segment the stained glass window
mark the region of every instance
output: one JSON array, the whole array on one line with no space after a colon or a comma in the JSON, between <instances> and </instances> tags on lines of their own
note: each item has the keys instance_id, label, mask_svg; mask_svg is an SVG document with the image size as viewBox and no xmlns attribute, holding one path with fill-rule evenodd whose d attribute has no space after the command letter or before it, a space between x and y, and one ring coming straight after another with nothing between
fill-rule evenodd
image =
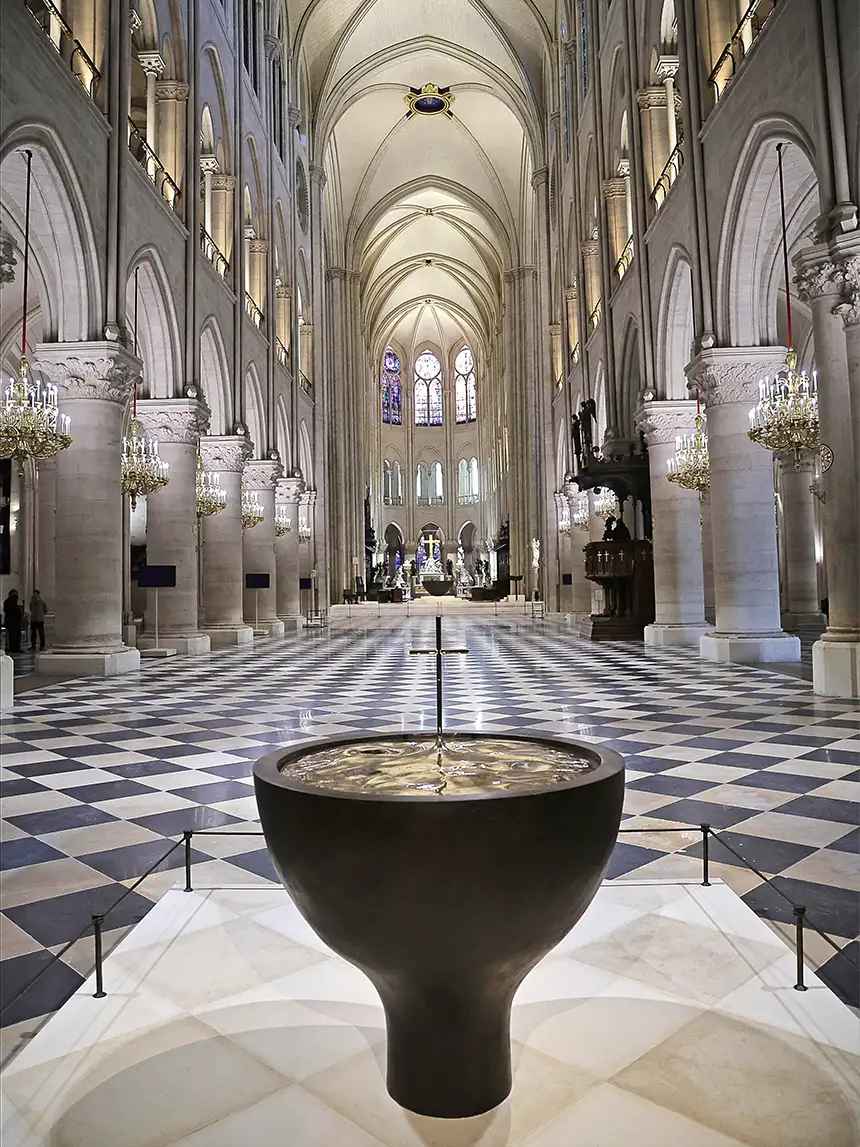
<instances>
[{"instance_id":1,"label":"stained glass window","mask_svg":"<svg viewBox=\"0 0 860 1147\"><path fill-rule=\"evenodd\" d=\"M457 355L455 361L456 422L461 423L476 421L476 378L474 360L471 350L468 346L464 346Z\"/></svg>"},{"instance_id":2,"label":"stained glass window","mask_svg":"<svg viewBox=\"0 0 860 1147\"><path fill-rule=\"evenodd\" d=\"M443 408L441 364L438 358L429 350L425 350L415 360L415 376L414 399L416 425L442 425Z\"/></svg>"},{"instance_id":3,"label":"stained glass window","mask_svg":"<svg viewBox=\"0 0 860 1147\"><path fill-rule=\"evenodd\" d=\"M442 425L443 417L443 392L441 379L434 379L429 384L429 419L430 425L437 426Z\"/></svg>"},{"instance_id":4,"label":"stained glass window","mask_svg":"<svg viewBox=\"0 0 860 1147\"><path fill-rule=\"evenodd\" d=\"M400 425L402 421L402 387L400 375L400 362L399 358L392 348L388 346L383 357L381 385L382 397L382 422Z\"/></svg>"}]
</instances>

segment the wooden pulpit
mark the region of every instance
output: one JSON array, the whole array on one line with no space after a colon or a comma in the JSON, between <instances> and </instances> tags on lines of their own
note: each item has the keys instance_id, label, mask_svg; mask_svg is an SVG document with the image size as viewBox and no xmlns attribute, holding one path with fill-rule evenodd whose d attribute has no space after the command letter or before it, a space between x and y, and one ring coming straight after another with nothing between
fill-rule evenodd
<instances>
[{"instance_id":1,"label":"wooden pulpit","mask_svg":"<svg viewBox=\"0 0 860 1147\"><path fill-rule=\"evenodd\" d=\"M582 623L580 630L582 636L595 640L642 639L645 626L654 622L654 600L653 555L650 542L642 540L620 542L604 541L589 542L584 548L586 578L599 584L603 588L604 608L602 613L592 615Z\"/></svg>"}]
</instances>

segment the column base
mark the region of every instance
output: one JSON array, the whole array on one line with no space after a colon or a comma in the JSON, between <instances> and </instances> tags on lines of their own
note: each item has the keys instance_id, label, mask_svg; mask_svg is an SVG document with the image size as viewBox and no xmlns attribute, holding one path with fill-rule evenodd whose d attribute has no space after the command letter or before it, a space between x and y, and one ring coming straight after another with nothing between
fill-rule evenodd
<instances>
[{"instance_id":1,"label":"column base","mask_svg":"<svg viewBox=\"0 0 860 1147\"><path fill-rule=\"evenodd\" d=\"M799 628L825 628L827 621L825 615L820 612L786 612L781 615L781 622L784 630L793 631Z\"/></svg>"},{"instance_id":2,"label":"column base","mask_svg":"<svg viewBox=\"0 0 860 1147\"><path fill-rule=\"evenodd\" d=\"M259 620L258 624L255 620L253 632L254 636L261 636L284 637L285 625L284 621L278 618L266 618Z\"/></svg>"},{"instance_id":3,"label":"column base","mask_svg":"<svg viewBox=\"0 0 860 1147\"><path fill-rule=\"evenodd\" d=\"M123 643L130 648L135 648L137 644L137 626L133 624L123 625L121 630Z\"/></svg>"},{"instance_id":4,"label":"column base","mask_svg":"<svg viewBox=\"0 0 860 1147\"><path fill-rule=\"evenodd\" d=\"M12 711L14 704L14 663L12 658L0 650L0 711L4 714Z\"/></svg>"},{"instance_id":5,"label":"column base","mask_svg":"<svg viewBox=\"0 0 860 1147\"><path fill-rule=\"evenodd\" d=\"M798 637L779 631L774 633L756 634L739 634L712 632L702 636L699 645L701 657L710 661L726 663L777 663L796 662L800 660L800 642Z\"/></svg>"},{"instance_id":6,"label":"column base","mask_svg":"<svg viewBox=\"0 0 860 1147\"><path fill-rule=\"evenodd\" d=\"M208 626L203 629L203 633L209 638L211 650L249 644L253 642L253 632L251 627L243 624L238 625Z\"/></svg>"},{"instance_id":7,"label":"column base","mask_svg":"<svg viewBox=\"0 0 860 1147\"><path fill-rule=\"evenodd\" d=\"M92 676L111 677L138 671L140 667L140 654L137 649L121 648L114 652L103 653L96 651L54 651L37 654L35 661L36 673L46 675Z\"/></svg>"},{"instance_id":8,"label":"column base","mask_svg":"<svg viewBox=\"0 0 860 1147\"><path fill-rule=\"evenodd\" d=\"M686 646L695 647L699 645L701 639L710 629L703 621L701 624L652 624L645 627L644 632L644 645L653 647L674 646Z\"/></svg>"},{"instance_id":9,"label":"column base","mask_svg":"<svg viewBox=\"0 0 860 1147\"><path fill-rule=\"evenodd\" d=\"M860 697L860 642L842 642L823 640L816 641L812 648L813 674L813 692L820 695L851 699Z\"/></svg>"},{"instance_id":10,"label":"column base","mask_svg":"<svg viewBox=\"0 0 860 1147\"><path fill-rule=\"evenodd\" d=\"M203 633L197 633L185 635L159 634L158 647L164 649L170 649L179 654L194 656L209 653L211 646L210 637ZM154 636L141 638L138 642L138 648L142 651L155 649L155 643Z\"/></svg>"},{"instance_id":11,"label":"column base","mask_svg":"<svg viewBox=\"0 0 860 1147\"><path fill-rule=\"evenodd\" d=\"M299 615L293 616L281 616L280 619L283 623L285 632L292 632L301 628L304 619Z\"/></svg>"}]
</instances>

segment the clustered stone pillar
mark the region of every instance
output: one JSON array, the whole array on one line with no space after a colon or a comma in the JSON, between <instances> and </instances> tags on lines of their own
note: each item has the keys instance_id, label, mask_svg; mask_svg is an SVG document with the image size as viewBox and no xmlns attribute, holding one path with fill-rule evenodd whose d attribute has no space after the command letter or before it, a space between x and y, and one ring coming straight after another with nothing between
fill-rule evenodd
<instances>
[{"instance_id":1,"label":"clustered stone pillar","mask_svg":"<svg viewBox=\"0 0 860 1147\"><path fill-rule=\"evenodd\" d=\"M256 492L264 517L259 524L243 531L242 545L244 574L269 574L269 589L244 590L244 617L249 624L253 624L255 632L262 632L272 636L283 636L285 629L284 622L278 618L276 606L276 576L274 520L276 484L282 475L281 462L269 460L251 460L246 463L243 478L243 490Z\"/></svg>"},{"instance_id":2,"label":"clustered stone pillar","mask_svg":"<svg viewBox=\"0 0 860 1147\"><path fill-rule=\"evenodd\" d=\"M282 510L290 523L290 530L275 539L276 591L276 608L278 616L286 628L298 628L301 623L299 581L299 499L304 485L301 478L283 478L278 481L275 493L276 508Z\"/></svg>"},{"instance_id":3,"label":"clustered stone pillar","mask_svg":"<svg viewBox=\"0 0 860 1147\"><path fill-rule=\"evenodd\" d=\"M203 518L201 545L203 600L203 628L214 649L253 641L253 631L243 620L242 474L245 463L253 449L245 435L225 436L208 436L201 439L201 451L205 471L217 473L227 499L226 508L220 513Z\"/></svg>"},{"instance_id":4,"label":"clustered stone pillar","mask_svg":"<svg viewBox=\"0 0 860 1147\"><path fill-rule=\"evenodd\" d=\"M796 260L799 296L811 306L818 385L821 453L827 460L822 466L821 490L823 497L821 512L828 593L828 627L813 649L813 685L816 693L839 697L860 697L860 263L857 232L834 241L835 246L848 248L836 258L826 245L803 250Z\"/></svg>"},{"instance_id":5,"label":"clustered stone pillar","mask_svg":"<svg viewBox=\"0 0 860 1147\"><path fill-rule=\"evenodd\" d=\"M143 400L138 403L138 416L145 433L158 441L160 457L169 464L168 485L147 498L147 563L151 565L172 565L176 567L176 587L159 591L159 646L174 649L179 653L198 654L210 652L210 638L199 631L197 551L196 478L197 442L208 426L209 409L195 397L159 400ZM155 590L149 590L147 595L146 634L138 643L141 648L155 646L154 623Z\"/></svg>"},{"instance_id":6,"label":"clustered stone pillar","mask_svg":"<svg viewBox=\"0 0 860 1147\"><path fill-rule=\"evenodd\" d=\"M55 596L55 636L53 649L37 658L38 673L112 676L139 669L140 653L122 642L122 544L121 441L123 420L141 362L116 343L90 343L40 344L33 363L58 385L60 411L71 418L73 444L57 456L55 542L57 577Z\"/></svg>"},{"instance_id":7,"label":"clustered stone pillar","mask_svg":"<svg viewBox=\"0 0 860 1147\"><path fill-rule=\"evenodd\" d=\"M778 455L783 511L782 526L785 578L785 607L782 619L785 628L793 630L800 626L821 625L825 619L821 613L815 552L815 514L814 499L811 489L815 476L814 458L809 454L796 463L793 453Z\"/></svg>"},{"instance_id":8,"label":"clustered stone pillar","mask_svg":"<svg viewBox=\"0 0 860 1147\"><path fill-rule=\"evenodd\" d=\"M783 368L785 359L779 348L716 348L703 351L687 368L691 388L697 387L707 405L716 622L716 631L700 638L700 654L709 660L728 662L787 662L800 660L800 639L781 630L772 454L749 439L749 412L759 399L759 381Z\"/></svg>"},{"instance_id":9,"label":"clustered stone pillar","mask_svg":"<svg viewBox=\"0 0 860 1147\"><path fill-rule=\"evenodd\" d=\"M637 425L645 434L649 449L650 480L652 504L655 599L655 621L644 630L645 645L697 645L708 628L705 621L700 500L697 491L682 488L668 480L668 460L675 453L677 436L692 433L695 425L696 403L688 401L648 401L641 407L636 416Z\"/></svg>"}]
</instances>

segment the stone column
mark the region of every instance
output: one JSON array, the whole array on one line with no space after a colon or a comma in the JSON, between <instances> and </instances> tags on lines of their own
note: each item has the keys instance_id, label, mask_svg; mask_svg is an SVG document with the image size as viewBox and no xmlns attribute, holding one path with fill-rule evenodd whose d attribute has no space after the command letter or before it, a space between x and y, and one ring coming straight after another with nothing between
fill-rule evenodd
<instances>
[{"instance_id":1,"label":"stone column","mask_svg":"<svg viewBox=\"0 0 860 1147\"><path fill-rule=\"evenodd\" d=\"M56 565L59 572L55 594L55 643L52 650L37 657L38 673L112 676L139 669L140 653L122 642L122 544L121 441L123 420L134 382L140 372L140 361L115 342L39 344L33 363L58 385L60 410L71 417L72 445L56 457Z\"/></svg>"},{"instance_id":2,"label":"stone column","mask_svg":"<svg viewBox=\"0 0 860 1147\"><path fill-rule=\"evenodd\" d=\"M779 348L716 348L703 351L686 369L691 389L698 387L707 407L710 463L716 630L700 638L700 654L708 660L730 662L786 662L800 660L800 641L782 630L780 620L777 550L772 456L748 438L749 412L759 399L759 381L783 368L785 359Z\"/></svg>"},{"instance_id":3,"label":"stone column","mask_svg":"<svg viewBox=\"0 0 860 1147\"><path fill-rule=\"evenodd\" d=\"M709 487L702 492L700 504L702 543L703 587L704 595L704 611L706 622L712 627L715 623L715 601L714 582L713 541L711 521L711 492Z\"/></svg>"},{"instance_id":4,"label":"stone column","mask_svg":"<svg viewBox=\"0 0 860 1147\"><path fill-rule=\"evenodd\" d=\"M43 459L38 462L38 494L36 584L34 588L38 588L48 607L48 613L53 616L56 581L55 540L56 470L56 458Z\"/></svg>"},{"instance_id":5,"label":"stone column","mask_svg":"<svg viewBox=\"0 0 860 1147\"><path fill-rule=\"evenodd\" d=\"M778 456L783 508L783 540L786 586L785 610L782 617L783 626L790 630L806 625L823 625L825 619L821 613L815 550L815 515L814 498L810 488L815 480L815 462L812 456L804 457L796 469L793 453Z\"/></svg>"},{"instance_id":6,"label":"stone column","mask_svg":"<svg viewBox=\"0 0 860 1147\"><path fill-rule=\"evenodd\" d=\"M138 401L138 416L146 434L158 440L160 456L169 464L169 483L147 499L147 564L176 565L176 587L159 591L159 645L186 654L209 653L211 640L198 629L197 519L196 510L196 452L198 439L204 434L209 422L209 409L196 398ZM150 589L147 593L146 634L138 643L140 648L154 647L154 617L155 591Z\"/></svg>"},{"instance_id":7,"label":"stone column","mask_svg":"<svg viewBox=\"0 0 860 1147\"><path fill-rule=\"evenodd\" d=\"M138 60L146 76L146 141L151 150L158 156L156 105L156 84L165 67L164 61L158 51L146 51L138 53Z\"/></svg>"},{"instance_id":8,"label":"stone column","mask_svg":"<svg viewBox=\"0 0 860 1147\"><path fill-rule=\"evenodd\" d=\"M860 445L851 422L860 419L860 291L848 276L846 263L835 262L827 248L814 247L801 252L795 260L799 295L811 306L818 384L821 452L830 465L822 468L821 487L823 496L821 510L828 595L828 628L813 648L813 684L815 693L845 698L860 696L860 482L858 475ZM845 237L846 242L857 243L856 235Z\"/></svg>"},{"instance_id":9,"label":"stone column","mask_svg":"<svg viewBox=\"0 0 860 1147\"><path fill-rule=\"evenodd\" d=\"M206 436L201 439L201 452L205 469L219 474L221 485L227 495L227 504L223 512L202 519L201 559L202 567L204 633L209 636L212 648L246 644L253 640L252 630L243 621L243 554L241 504L243 467L252 450L248 437L242 435Z\"/></svg>"},{"instance_id":10,"label":"stone column","mask_svg":"<svg viewBox=\"0 0 860 1147\"><path fill-rule=\"evenodd\" d=\"M275 487L282 474L281 462L269 460L251 460L246 463L243 478L243 490L256 492L264 517L259 524L243 531L242 545L244 574L269 574L270 588L263 590L244 590L244 616L247 623L253 625L255 631L273 636L283 636L285 629L284 622L278 619L276 605L276 574L274 521Z\"/></svg>"},{"instance_id":11,"label":"stone column","mask_svg":"<svg viewBox=\"0 0 860 1147\"><path fill-rule=\"evenodd\" d=\"M707 628L704 611L701 510L699 495L696 491L682 488L669 481L667 463L676 450L676 436L694 432L697 403L688 401L647 401L635 414L636 425L644 432L648 443L653 523L653 549L655 592L655 622L644 629L645 645L698 645Z\"/></svg>"},{"instance_id":12,"label":"stone column","mask_svg":"<svg viewBox=\"0 0 860 1147\"><path fill-rule=\"evenodd\" d=\"M189 85L174 79L168 80L160 80L155 83L155 91L158 115L158 135L159 145L156 154L175 183L181 188L184 172L185 148L184 130L186 119L186 106L190 91Z\"/></svg>"},{"instance_id":13,"label":"stone column","mask_svg":"<svg viewBox=\"0 0 860 1147\"><path fill-rule=\"evenodd\" d=\"M566 483L565 492L570 505L571 531L569 542L570 568L572 579L568 620L576 625L588 619L591 613L591 605L592 583L586 579L584 548L589 539L588 531L577 526L574 521L575 511L582 495L575 483Z\"/></svg>"},{"instance_id":14,"label":"stone column","mask_svg":"<svg viewBox=\"0 0 860 1147\"><path fill-rule=\"evenodd\" d=\"M286 628L295 629L301 625L299 582L299 500L304 484L300 478L285 478L278 481L275 492L275 506L283 509L290 520L290 531L275 539L276 593L276 604L277 614Z\"/></svg>"}]
</instances>

